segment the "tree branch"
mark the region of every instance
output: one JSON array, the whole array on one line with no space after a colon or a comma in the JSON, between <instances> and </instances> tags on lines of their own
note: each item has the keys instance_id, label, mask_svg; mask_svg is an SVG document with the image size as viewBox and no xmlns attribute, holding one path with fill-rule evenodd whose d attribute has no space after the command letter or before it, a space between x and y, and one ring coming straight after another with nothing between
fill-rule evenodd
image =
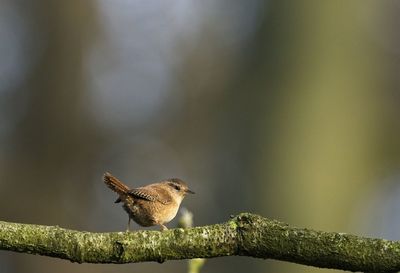
<instances>
[{"instance_id":1,"label":"tree branch","mask_svg":"<svg viewBox=\"0 0 400 273\"><path fill-rule=\"evenodd\" d=\"M80 263L132 263L148 261L159 261L199 258L208 258L233 255L248 256L265 259L269 258L324 268L333 268L354 271L361 271L388 272L400 270L400 243L379 239L366 238L340 233L317 231L293 227L281 222L270 220L254 214L243 213L222 224L184 229L180 228L162 232L156 231L149 231L98 233L84 232L69 230L58 227L0 222L0 249L56 257Z\"/></svg>"}]
</instances>

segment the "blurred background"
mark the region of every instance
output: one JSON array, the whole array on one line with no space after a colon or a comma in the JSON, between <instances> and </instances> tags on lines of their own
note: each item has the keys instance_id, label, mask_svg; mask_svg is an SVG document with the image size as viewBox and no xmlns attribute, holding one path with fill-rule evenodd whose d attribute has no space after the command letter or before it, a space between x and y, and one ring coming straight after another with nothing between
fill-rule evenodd
<instances>
[{"instance_id":1,"label":"blurred background","mask_svg":"<svg viewBox=\"0 0 400 273\"><path fill-rule=\"evenodd\" d=\"M184 199L184 206L194 213L195 225L205 225L227 221L230 215L245 211L284 221L296 226L333 231L347 232L396 240L400 240L400 122L400 78L398 74L400 66L400 2L387 0L321 1L203 0L148 1L138 0L33 1L0 0L0 219L6 221L52 225L95 232L124 231L127 220L126 213L114 201L116 196L102 183L102 174L108 170L131 186L140 186L169 177L181 177L197 194ZM64 260L0 251L0 272L186 272L186 261L116 265L73 264ZM282 262L241 257L209 259L201 272L329 272L324 270ZM177 225L175 219L168 227Z\"/></svg>"}]
</instances>

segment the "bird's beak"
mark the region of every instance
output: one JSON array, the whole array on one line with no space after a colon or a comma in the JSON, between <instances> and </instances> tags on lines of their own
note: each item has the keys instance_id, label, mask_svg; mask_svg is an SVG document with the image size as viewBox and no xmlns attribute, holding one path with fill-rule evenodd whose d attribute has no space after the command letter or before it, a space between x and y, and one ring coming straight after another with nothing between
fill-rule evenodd
<instances>
[{"instance_id":1,"label":"bird's beak","mask_svg":"<svg viewBox=\"0 0 400 273\"><path fill-rule=\"evenodd\" d=\"M187 188L186 193L194 194L196 193L192 191L188 189Z\"/></svg>"}]
</instances>

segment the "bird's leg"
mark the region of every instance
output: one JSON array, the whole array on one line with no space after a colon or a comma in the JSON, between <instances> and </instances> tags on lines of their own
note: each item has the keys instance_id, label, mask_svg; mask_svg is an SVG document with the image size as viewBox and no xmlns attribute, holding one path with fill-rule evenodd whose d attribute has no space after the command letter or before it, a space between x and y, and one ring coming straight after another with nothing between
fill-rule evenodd
<instances>
[{"instance_id":1,"label":"bird's leg","mask_svg":"<svg viewBox=\"0 0 400 273\"><path fill-rule=\"evenodd\" d=\"M165 226L166 225L161 224L159 224L159 225L161 229L161 231L164 231L169 229Z\"/></svg>"},{"instance_id":2,"label":"bird's leg","mask_svg":"<svg viewBox=\"0 0 400 273\"><path fill-rule=\"evenodd\" d=\"M128 216L128 222L126 232L129 232L130 230L130 224L131 218L132 217Z\"/></svg>"}]
</instances>

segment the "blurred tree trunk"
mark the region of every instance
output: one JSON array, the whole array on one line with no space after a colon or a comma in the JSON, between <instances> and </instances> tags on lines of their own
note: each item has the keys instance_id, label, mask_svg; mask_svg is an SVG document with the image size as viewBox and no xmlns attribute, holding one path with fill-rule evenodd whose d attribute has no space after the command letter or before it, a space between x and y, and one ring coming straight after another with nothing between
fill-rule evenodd
<instances>
[{"instance_id":1,"label":"blurred tree trunk","mask_svg":"<svg viewBox=\"0 0 400 273\"><path fill-rule=\"evenodd\" d=\"M269 184L260 184L258 199L269 216L318 229L342 231L351 231L348 225L354 215L351 209L355 201L359 199L377 174L380 157L379 152L382 113L381 109L382 93L379 87L383 77L382 64L375 49L371 45L359 20L361 8L371 16L368 20L378 20L382 11L378 2L368 1L339 2L308 1L295 3L276 2L270 6L269 15L263 26L263 40L259 42L265 51L260 74L256 80L261 88L267 91L272 89L274 96L266 96L266 108L260 123L260 141L262 145L258 160L258 181L269 181ZM299 272L299 268L280 264L273 271L285 272L292 270ZM301 268L305 272L310 272L310 268ZM277 24L281 28L276 31Z\"/></svg>"},{"instance_id":2,"label":"blurred tree trunk","mask_svg":"<svg viewBox=\"0 0 400 273\"><path fill-rule=\"evenodd\" d=\"M10 147L5 169L2 174L3 181L9 181L3 185L1 197L8 205L5 218L13 221L63 225L71 227L79 227L83 223L89 207L76 206L79 204L90 203L83 200L91 197L91 186L88 182L91 177L91 170L86 167L95 155L99 143L85 110L82 99L85 94L86 88L83 63L86 52L96 34L96 7L93 1L68 1L58 2L41 0L32 5L20 5L24 13L29 14L36 39L34 43L41 48L31 48L39 51L39 58L23 86L15 92L15 96L10 103L14 103L16 108L21 107L20 101L26 101L23 118L9 138ZM15 272L26 272L36 267L43 268L44 264L37 260L29 260L24 256L13 256L15 264ZM48 262L45 267L49 272L58 269L57 263ZM68 202L74 198L76 202Z\"/></svg>"}]
</instances>

